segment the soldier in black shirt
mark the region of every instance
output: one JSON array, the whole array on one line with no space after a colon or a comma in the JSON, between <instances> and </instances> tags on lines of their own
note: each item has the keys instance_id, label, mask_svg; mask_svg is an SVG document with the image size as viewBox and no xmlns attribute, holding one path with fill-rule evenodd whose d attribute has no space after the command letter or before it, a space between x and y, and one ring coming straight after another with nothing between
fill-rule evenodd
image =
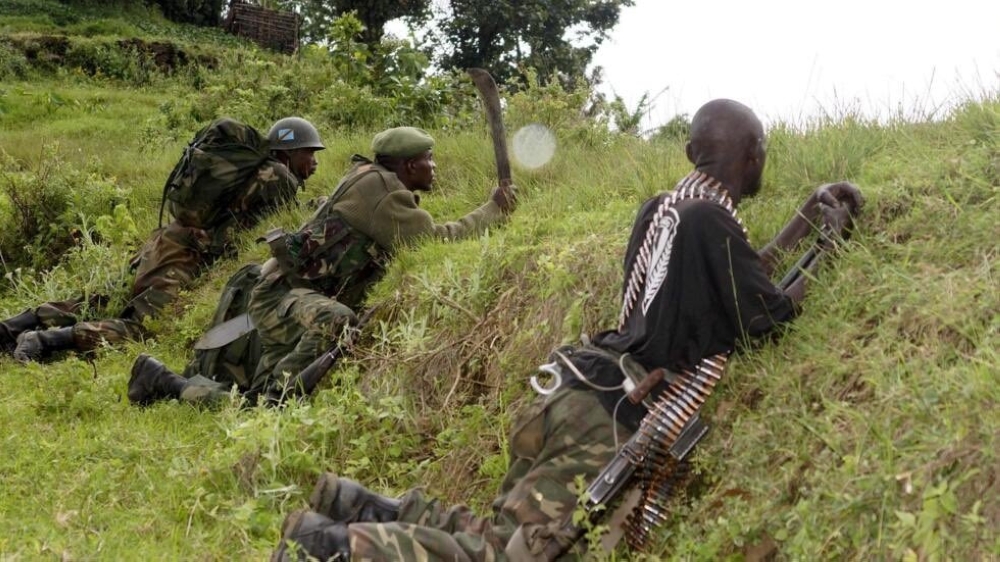
<instances>
[{"instance_id":1,"label":"soldier in black shirt","mask_svg":"<svg viewBox=\"0 0 1000 562\"><path fill-rule=\"evenodd\" d=\"M623 398L631 383L659 367L674 373L690 373L712 356L724 356L744 341L763 336L795 317L804 294L805 274L782 290L770 280L778 251L790 249L819 227L835 235L844 235L863 204L859 189L848 183L827 184L817 189L778 236L759 253L751 247L735 209L741 200L758 192L765 159L765 142L762 124L748 107L730 100L714 100L695 114L686 154L696 168L672 190L643 203L633 227L624 263L623 304L617 329L597 334L591 343L554 350L548 372L559 373L557 385L548 389L532 383L544 395L524 414L510 437L511 463L490 517L476 517L460 506L447 510L415 489L399 500L380 496L354 482L328 474L321 478L306 510L294 512L286 519L276 561L290 557L289 540L321 559L339 554L373 560L416 559L532 559L565 549L573 540L561 526L578 501L572 482L581 475L589 483L615 455L618 447L639 427L649 401L670 396L667 383L654 386L646 401L635 404ZM807 273L816 270L818 259L806 266Z\"/></svg>"}]
</instances>

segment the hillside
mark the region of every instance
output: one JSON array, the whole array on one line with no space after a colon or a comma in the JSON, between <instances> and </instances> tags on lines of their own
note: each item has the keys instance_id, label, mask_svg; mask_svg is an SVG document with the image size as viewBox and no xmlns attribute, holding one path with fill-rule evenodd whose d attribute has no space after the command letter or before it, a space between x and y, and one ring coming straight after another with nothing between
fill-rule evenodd
<instances>
[{"instance_id":1,"label":"hillside","mask_svg":"<svg viewBox=\"0 0 1000 562\"><path fill-rule=\"evenodd\" d=\"M308 214L307 199L330 192L354 152L367 153L371 134L387 126L411 122L429 128L437 140L438 184L422 203L438 219L456 218L485 199L494 177L490 142L469 86L443 79L402 83L395 98L346 59L313 49L294 59L265 53L225 37L170 24L151 14L73 13L67 22L50 14L62 5L1 0L0 35L0 318L47 300L72 298L81 292L110 294L112 311L128 290L127 260L156 225L163 180L193 132L213 116L230 115L264 128L283 114L300 114L318 124L328 147L297 208L278 215L241 237L240 258L220 262L153 327L156 339L26 367L0 355L0 559L264 559L275 546L284 514L303 506L317 474L329 469L392 495L418 485L447 500L486 509L505 470L509 421L532 396L527 380L552 347L611 325L618 312L622 256L634 213L645 197L669 188L689 169L680 140L649 142L608 132L604 124L580 117L580 96L539 87L507 98L507 130L536 121L551 127L560 143L552 162L537 170L514 169L522 203L508 224L474 241L426 244L399 255L369 300L379 311L356 352L311 401L281 410L226 408L210 412L169 403L142 410L129 405L124 392L130 366L139 352L149 352L179 370L208 321L223 283L241 264L267 258L256 237L274 226L293 227ZM827 559L986 560L1000 557L1000 380L1000 90L993 90L933 122L876 124L848 114L802 127L772 126L762 194L740 207L755 246L766 242L817 184L845 178L861 186L868 200L857 234L812 284L803 315L783 337L737 357L704 414L713 430L694 454L698 475L658 538L654 553L666 559ZM181 67L152 67L120 40L166 41L190 55ZM29 58L25 45L41 45L66 36L66 56Z\"/></svg>"}]
</instances>

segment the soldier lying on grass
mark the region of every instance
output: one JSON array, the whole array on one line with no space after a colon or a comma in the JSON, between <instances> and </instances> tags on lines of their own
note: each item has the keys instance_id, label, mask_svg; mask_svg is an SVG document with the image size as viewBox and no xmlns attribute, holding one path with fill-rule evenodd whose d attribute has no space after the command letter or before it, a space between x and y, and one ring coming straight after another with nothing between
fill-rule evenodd
<instances>
[{"instance_id":1,"label":"soldier lying on grass","mask_svg":"<svg viewBox=\"0 0 1000 562\"><path fill-rule=\"evenodd\" d=\"M434 141L425 131L411 127L399 127L380 132L373 140L374 161L355 154L352 168L340 182L334 193L295 234L274 233L267 236L274 256L263 265L260 281L252 289L248 313L261 338L260 362L251 381L241 389L251 400L263 393L273 400L311 393L316 381L305 382L297 375L336 343L345 330L356 324L366 292L381 276L388 259L400 248L426 237L454 239L476 235L514 210L513 187L495 187L486 203L457 221L437 225L429 213L419 207L418 191L430 191L436 175L432 151ZM213 401L227 395L235 381L215 373L202 373L186 378L175 373L155 359L143 353L135 361L128 387L129 401L142 405L172 397L191 402Z\"/></svg>"},{"instance_id":2,"label":"soldier lying on grass","mask_svg":"<svg viewBox=\"0 0 1000 562\"><path fill-rule=\"evenodd\" d=\"M250 228L263 216L294 200L304 181L317 170L316 152L325 148L315 127L304 119L289 116L274 123L265 139L252 129L229 119L215 121L207 130L219 131L219 136L231 136L232 143L250 147L251 157L257 159L246 180L234 186L220 186L226 178L236 180L229 171L238 169L239 165L226 161L226 154L218 154L219 159L205 163L205 176L216 183L207 187L203 186L182 203L171 200L168 207L174 219L165 226L154 231L134 262L136 273L129 302L115 318L82 322L77 315L89 301L81 299L45 303L0 323L0 351L13 351L14 358L22 362L34 361L61 350L90 351L104 344L139 339L147 335L142 321L158 314L207 267L221 256L232 252L233 231ZM199 156L184 160L197 166ZM208 199L217 195L224 198L221 202ZM106 299L91 298L90 305Z\"/></svg>"},{"instance_id":3,"label":"soldier lying on grass","mask_svg":"<svg viewBox=\"0 0 1000 562\"><path fill-rule=\"evenodd\" d=\"M560 373L561 383L547 390L521 417L510 436L511 463L489 517L475 516L463 505L449 509L415 489L399 499L384 497L330 473L321 477L310 499L310 509L292 512L283 523L281 543L271 560L305 559L306 553L319 559L396 560L548 560L568 551L577 537L563 523L577 505L576 478L591 482L616 454L618 445L638 430L647 412L645 403L625 400L630 381L641 384L658 367L675 373L653 387L650 398L670 400L671 383L692 381L691 374L707 358L732 351L740 341L764 337L795 317L805 293L806 274L781 291L771 280L779 251L790 249L820 226L842 236L863 203L858 188L846 182L818 187L774 240L757 253L751 246L735 210L742 199L758 193L765 161L765 142L762 124L748 107L730 100L715 100L704 105L695 115L686 152L695 169L670 191L644 202L635 220L624 263L623 303L618 328L598 334L591 343L555 350L550 367ZM806 271L813 272L820 260L813 260Z\"/></svg>"}]
</instances>

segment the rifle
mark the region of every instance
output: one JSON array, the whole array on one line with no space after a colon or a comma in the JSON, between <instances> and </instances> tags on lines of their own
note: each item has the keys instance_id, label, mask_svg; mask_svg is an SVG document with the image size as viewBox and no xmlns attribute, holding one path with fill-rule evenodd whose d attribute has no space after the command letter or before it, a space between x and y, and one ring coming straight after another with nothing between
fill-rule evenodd
<instances>
[{"instance_id":1,"label":"rifle","mask_svg":"<svg viewBox=\"0 0 1000 562\"><path fill-rule=\"evenodd\" d=\"M377 307L373 307L366 310L361 317L357 325L349 329L347 334L338 340L336 344L311 363L300 372L288 380L282 390L272 389L267 392L267 400L271 403L280 403L290 397L301 397L310 396L321 381L345 353L352 349L360 333L370 320Z\"/></svg>"},{"instance_id":2,"label":"rifle","mask_svg":"<svg viewBox=\"0 0 1000 562\"><path fill-rule=\"evenodd\" d=\"M616 500L631 483L639 464L646 456L645 444L641 443L641 432L636 431L613 458L590 484L577 507L586 513L586 520L597 522L606 507ZM667 451L674 462L679 463L684 460L697 443L707 434L709 426L700 419L700 413L696 411L682 428L679 435ZM777 285L780 289L785 290L798 280L804 272L808 270L824 250L824 243L829 237L828 229L823 228L819 237L789 270ZM559 534L571 539L568 543L552 540L546 546L545 559L554 560L565 553L569 547L585 534L585 526L573 523L572 511L563 521ZM650 382L644 381L642 385L628 393L628 399L634 404L640 403L657 383L663 380L665 373L661 368L650 372ZM610 551L624 532L619 526L611 529L610 537L602 541L606 549ZM631 510L640 498L636 495L627 499L615 515L616 520L620 514Z\"/></svg>"}]
</instances>

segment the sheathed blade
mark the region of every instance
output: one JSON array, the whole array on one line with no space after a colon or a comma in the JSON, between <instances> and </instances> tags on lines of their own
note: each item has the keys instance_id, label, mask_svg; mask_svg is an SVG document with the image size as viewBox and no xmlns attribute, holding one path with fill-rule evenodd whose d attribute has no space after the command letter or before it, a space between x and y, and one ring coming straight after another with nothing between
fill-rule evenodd
<instances>
[{"instance_id":1,"label":"sheathed blade","mask_svg":"<svg viewBox=\"0 0 1000 562\"><path fill-rule=\"evenodd\" d=\"M220 348L234 341L240 337L254 330L255 327L247 312L238 316L232 318L209 329L194 345L194 349L199 350L207 350Z\"/></svg>"},{"instance_id":2,"label":"sheathed blade","mask_svg":"<svg viewBox=\"0 0 1000 562\"><path fill-rule=\"evenodd\" d=\"M497 86L492 76L486 70L479 68L471 68L466 71L472 79L483 100L493 143L499 184L503 186L511 184L512 178L506 140L506 135L502 117L502 109Z\"/></svg>"}]
</instances>

